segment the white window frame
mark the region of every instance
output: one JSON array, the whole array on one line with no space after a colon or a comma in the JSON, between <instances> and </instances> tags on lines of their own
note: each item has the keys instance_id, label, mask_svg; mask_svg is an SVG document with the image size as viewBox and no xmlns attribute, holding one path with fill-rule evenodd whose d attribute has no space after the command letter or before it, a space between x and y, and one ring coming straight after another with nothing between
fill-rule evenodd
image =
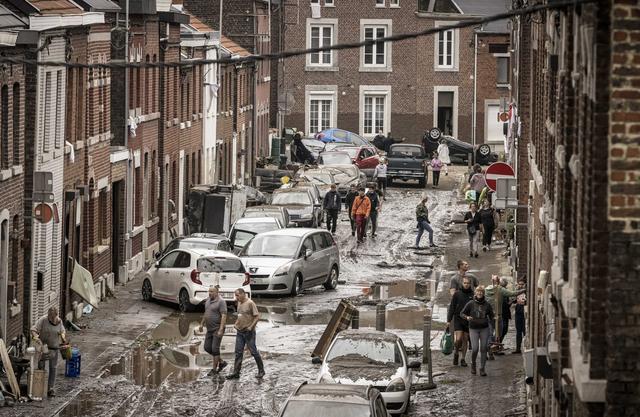
<instances>
[{"instance_id":1,"label":"white window frame","mask_svg":"<svg viewBox=\"0 0 640 417\"><path fill-rule=\"evenodd\" d=\"M434 41L434 71L459 71L459 29L450 29L453 37L452 42L452 65L439 65L440 45L440 32L433 37ZM454 21L436 21L434 24L436 28L446 26L450 26L459 23Z\"/></svg>"},{"instance_id":2,"label":"white window frame","mask_svg":"<svg viewBox=\"0 0 640 417\"><path fill-rule=\"evenodd\" d=\"M458 86L434 86L433 117L433 126L438 126L438 92L454 92L453 103L453 118L454 122L453 133L452 137L457 138L458 134L459 120L458 115L459 99L459 95Z\"/></svg>"},{"instance_id":3,"label":"white window frame","mask_svg":"<svg viewBox=\"0 0 640 417\"><path fill-rule=\"evenodd\" d=\"M365 47L360 48L360 72L392 72L392 42L388 42L383 45L385 49L384 54L385 61L384 64L365 64ZM360 37L361 41L365 41L365 29L372 28L376 29L382 27L385 29L385 38L393 35L392 27L393 23L392 19L360 19Z\"/></svg>"},{"instance_id":4,"label":"white window frame","mask_svg":"<svg viewBox=\"0 0 640 417\"><path fill-rule=\"evenodd\" d=\"M391 131L391 99L392 87L389 85L359 85L359 132L362 137L373 138L377 133L374 128L372 133L365 133L364 129L365 111L365 98L372 96L385 96L385 103L383 123L385 133Z\"/></svg>"},{"instance_id":5,"label":"white window frame","mask_svg":"<svg viewBox=\"0 0 640 417\"><path fill-rule=\"evenodd\" d=\"M492 106L498 106L499 108L500 103L500 99L485 99L484 112L484 142L492 146L492 148L495 152L496 145L504 145L504 138L497 140L490 140L488 136L489 132L489 123L491 122L489 119L489 108Z\"/></svg>"},{"instance_id":6,"label":"white window frame","mask_svg":"<svg viewBox=\"0 0 640 417\"><path fill-rule=\"evenodd\" d=\"M496 61L496 86L500 88L509 88L510 86L509 77L511 68L511 55L508 53L494 53L493 56L495 57ZM497 80L498 64L498 59L501 58L507 58L508 60L507 77L508 81L505 83L500 83L498 79Z\"/></svg>"},{"instance_id":7,"label":"white window frame","mask_svg":"<svg viewBox=\"0 0 640 417\"><path fill-rule=\"evenodd\" d=\"M337 85L307 85L305 88L305 132L308 134L314 134L318 132L311 132L311 100L331 100L332 102L330 118L330 127L337 127L338 101L338 90Z\"/></svg>"},{"instance_id":8,"label":"white window frame","mask_svg":"<svg viewBox=\"0 0 640 417\"><path fill-rule=\"evenodd\" d=\"M312 27L331 27L331 45L334 45L338 43L338 19L330 18L318 18L320 19L307 18L306 25L306 48L311 48L311 33ZM306 54L306 64L305 71L338 71L338 52L333 49L330 53L330 64L320 63L311 63L311 54Z\"/></svg>"},{"instance_id":9,"label":"white window frame","mask_svg":"<svg viewBox=\"0 0 640 417\"><path fill-rule=\"evenodd\" d=\"M385 4L386 0L376 0L375 8L385 8Z\"/></svg>"},{"instance_id":10,"label":"white window frame","mask_svg":"<svg viewBox=\"0 0 640 417\"><path fill-rule=\"evenodd\" d=\"M335 7L335 0L325 0L324 2L324 6L327 7Z\"/></svg>"},{"instance_id":11,"label":"white window frame","mask_svg":"<svg viewBox=\"0 0 640 417\"><path fill-rule=\"evenodd\" d=\"M389 8L400 8L400 0L389 0Z\"/></svg>"}]
</instances>

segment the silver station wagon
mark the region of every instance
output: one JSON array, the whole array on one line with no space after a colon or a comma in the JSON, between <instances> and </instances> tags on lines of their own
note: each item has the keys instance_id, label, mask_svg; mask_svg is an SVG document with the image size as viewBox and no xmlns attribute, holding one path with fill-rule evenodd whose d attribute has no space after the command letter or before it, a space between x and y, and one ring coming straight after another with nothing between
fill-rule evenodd
<instances>
[{"instance_id":1,"label":"silver station wagon","mask_svg":"<svg viewBox=\"0 0 640 417\"><path fill-rule=\"evenodd\" d=\"M306 228L294 228L277 230L256 235L245 247L240 255L246 271L250 274L251 289L253 294L290 294L295 296L305 289L321 285L326 289L335 289L337 285L340 267L338 246L329 232L322 230Z\"/></svg>"}]
</instances>

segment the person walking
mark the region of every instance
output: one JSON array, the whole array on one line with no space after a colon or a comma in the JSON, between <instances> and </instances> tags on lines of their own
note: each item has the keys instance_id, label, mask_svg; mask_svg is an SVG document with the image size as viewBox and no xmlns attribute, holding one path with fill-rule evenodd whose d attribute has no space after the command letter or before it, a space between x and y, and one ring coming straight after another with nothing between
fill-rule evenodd
<instances>
[{"instance_id":1,"label":"person walking","mask_svg":"<svg viewBox=\"0 0 640 417\"><path fill-rule=\"evenodd\" d=\"M516 348L513 354L517 354L521 353L521 350L523 338L526 334L525 310L526 300L526 282L523 277L518 280L517 289L524 291L516 297L515 306L515 317L516 339Z\"/></svg>"},{"instance_id":2,"label":"person walking","mask_svg":"<svg viewBox=\"0 0 640 417\"><path fill-rule=\"evenodd\" d=\"M425 231L427 231L429 238L429 247L436 247L433 240L433 230L430 224L428 214L428 210L426 206L428 199L425 192L423 194L421 202L417 205L416 210L416 217L418 232L416 237L415 248L420 248L419 244L422 236Z\"/></svg>"},{"instance_id":3,"label":"person walking","mask_svg":"<svg viewBox=\"0 0 640 417\"><path fill-rule=\"evenodd\" d=\"M371 204L371 208L370 212L369 221L371 225L371 237L374 238L376 237L377 226L377 222L378 214L381 208L382 204L380 198L380 193L375 183L371 183L369 189L365 196L369 198ZM366 235L366 228L365 230L365 237Z\"/></svg>"},{"instance_id":4,"label":"person walking","mask_svg":"<svg viewBox=\"0 0 640 417\"><path fill-rule=\"evenodd\" d=\"M351 184L350 189L347 194L345 198L345 205L347 209L348 214L352 233L352 236L355 236L356 232L356 227L355 218L352 214L353 203L358 194L355 184Z\"/></svg>"},{"instance_id":5,"label":"person walking","mask_svg":"<svg viewBox=\"0 0 640 417\"><path fill-rule=\"evenodd\" d=\"M327 214L327 230L334 234L336 231L338 215L340 211L341 207L341 198L337 190L336 184L331 184L330 189L325 195L323 201L323 208Z\"/></svg>"},{"instance_id":6,"label":"person walking","mask_svg":"<svg viewBox=\"0 0 640 417\"><path fill-rule=\"evenodd\" d=\"M432 169L433 186L434 188L438 187L439 184L440 172L442 168L443 164L439 157L438 153L434 152L432 160L430 161L430 165Z\"/></svg>"},{"instance_id":7,"label":"person walking","mask_svg":"<svg viewBox=\"0 0 640 417\"><path fill-rule=\"evenodd\" d=\"M312 154L306 147L302 141L302 137L300 133L296 133L293 138L294 150L294 154L296 162L307 164L314 164L315 160Z\"/></svg>"},{"instance_id":8,"label":"person walking","mask_svg":"<svg viewBox=\"0 0 640 417\"><path fill-rule=\"evenodd\" d=\"M379 129L378 133L374 138L372 142L374 146L378 149L382 151L384 151L384 143L386 138L385 137L382 129Z\"/></svg>"},{"instance_id":9,"label":"person walking","mask_svg":"<svg viewBox=\"0 0 640 417\"><path fill-rule=\"evenodd\" d=\"M263 361L256 346L256 333L255 328L259 319L259 313L255 304L247 295L243 288L237 288L234 293L237 303L237 312L238 316L236 320L235 327L237 331L236 337L234 370L232 374L226 376L227 379L239 379L245 346L249 348L258 368L258 372L256 378L262 379L265 374Z\"/></svg>"},{"instance_id":10,"label":"person walking","mask_svg":"<svg viewBox=\"0 0 640 417\"><path fill-rule=\"evenodd\" d=\"M55 397L55 383L58 357L61 344L66 344L66 334L65 329L56 307L51 307L48 311L47 315L42 316L31 329L31 332L34 344L40 348L42 352L38 365L38 370L44 370L46 362L48 365L48 397Z\"/></svg>"},{"instance_id":11,"label":"person walking","mask_svg":"<svg viewBox=\"0 0 640 417\"><path fill-rule=\"evenodd\" d=\"M226 301L219 296L219 290L218 286L211 286L208 291L209 296L205 302L204 313L200 324L199 331L203 332L205 326L207 331L205 337L204 346L204 350L208 353L213 356L213 367L207 376L212 376L217 374L227 366L227 362L222 360L220 356L220 346L225 329L227 314L227 308Z\"/></svg>"},{"instance_id":12,"label":"person walking","mask_svg":"<svg viewBox=\"0 0 640 417\"><path fill-rule=\"evenodd\" d=\"M447 314L447 327L454 329L454 348L453 365L468 366L465 359L468 346L467 344L469 336L469 326L467 321L460 314L463 309L473 297L474 291L471 285L471 280L467 277L462 278L462 287L456 291L451 299Z\"/></svg>"},{"instance_id":13,"label":"person walking","mask_svg":"<svg viewBox=\"0 0 640 417\"><path fill-rule=\"evenodd\" d=\"M352 207L351 212L353 218L354 216L356 225L357 239L358 243L363 243L364 241L366 224L371 212L371 202L365 194L365 190L362 186L358 191L358 196L355 197Z\"/></svg>"},{"instance_id":14,"label":"person walking","mask_svg":"<svg viewBox=\"0 0 640 417\"><path fill-rule=\"evenodd\" d=\"M485 176L482 170L482 167L478 164L474 164L473 171L469 179L469 184L467 185L467 189L475 190L475 202L478 203L481 194L484 188L487 186Z\"/></svg>"},{"instance_id":15,"label":"person walking","mask_svg":"<svg viewBox=\"0 0 640 417\"><path fill-rule=\"evenodd\" d=\"M480 225L481 226L483 251L490 251L491 249L492 237L496 227L496 221L495 221L497 214L494 208L493 208L489 199L485 199L483 202L482 209L479 210L481 222Z\"/></svg>"},{"instance_id":16,"label":"person walking","mask_svg":"<svg viewBox=\"0 0 640 417\"><path fill-rule=\"evenodd\" d=\"M449 148L447 144L445 139L441 139L437 149L437 152L439 156L439 159L442 161L444 170L446 177L448 174L448 165L452 163L451 162L449 152Z\"/></svg>"},{"instance_id":17,"label":"person walking","mask_svg":"<svg viewBox=\"0 0 640 417\"><path fill-rule=\"evenodd\" d=\"M474 290L479 284L478 279L473 275L468 273L469 267L469 263L464 260L457 260L457 271L455 275L451 278L449 292L452 297L458 289L459 290L462 286L462 281L464 277L470 278L470 281Z\"/></svg>"},{"instance_id":18,"label":"person walking","mask_svg":"<svg viewBox=\"0 0 640 417\"><path fill-rule=\"evenodd\" d=\"M387 167L386 162L384 158L380 158L379 163L376 167L374 171L373 177L377 182L378 189L382 194L383 200L387 201L386 200L387 184Z\"/></svg>"},{"instance_id":19,"label":"person walking","mask_svg":"<svg viewBox=\"0 0 640 417\"><path fill-rule=\"evenodd\" d=\"M487 354L489 335L489 322L493 320L494 316L493 310L491 306L485 299L485 290L483 286L479 286L475 291L475 295L472 300L467 303L460 313L460 317L468 322L469 328L469 333L472 350L472 358L471 373L475 375L478 352L480 350L480 376L487 376L485 369Z\"/></svg>"},{"instance_id":20,"label":"person walking","mask_svg":"<svg viewBox=\"0 0 640 417\"><path fill-rule=\"evenodd\" d=\"M470 252L470 257L478 257L478 252L479 240L481 221L480 215L477 210L477 206L476 203L470 203L470 209L466 214L465 212L464 221L467 225L467 230L469 238Z\"/></svg>"}]
</instances>

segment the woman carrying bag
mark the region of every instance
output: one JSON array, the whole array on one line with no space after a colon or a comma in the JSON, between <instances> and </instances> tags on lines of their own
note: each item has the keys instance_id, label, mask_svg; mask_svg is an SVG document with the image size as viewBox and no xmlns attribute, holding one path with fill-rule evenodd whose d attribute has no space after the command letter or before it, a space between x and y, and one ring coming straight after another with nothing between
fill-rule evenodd
<instances>
[{"instance_id":1,"label":"woman carrying bag","mask_svg":"<svg viewBox=\"0 0 640 417\"><path fill-rule=\"evenodd\" d=\"M470 248L470 257L478 257L479 238L481 225L481 217L479 212L478 212L476 203L471 203L469 207L470 207L470 211L466 212L464 217L464 221L467 225L467 231L469 236Z\"/></svg>"}]
</instances>

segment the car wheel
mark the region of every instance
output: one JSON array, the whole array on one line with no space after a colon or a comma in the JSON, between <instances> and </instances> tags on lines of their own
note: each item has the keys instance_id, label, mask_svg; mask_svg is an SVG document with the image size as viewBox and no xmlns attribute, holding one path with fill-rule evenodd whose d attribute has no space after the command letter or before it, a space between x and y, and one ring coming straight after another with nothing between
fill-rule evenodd
<instances>
[{"instance_id":1,"label":"car wheel","mask_svg":"<svg viewBox=\"0 0 640 417\"><path fill-rule=\"evenodd\" d=\"M184 289L182 289L179 294L179 308L181 312L188 312L192 310L193 309L193 305L191 304L189 300L189 296L188 292Z\"/></svg>"},{"instance_id":2,"label":"car wheel","mask_svg":"<svg viewBox=\"0 0 640 417\"><path fill-rule=\"evenodd\" d=\"M294 282L292 282L291 294L294 297L302 293L303 279L302 275L299 273L295 275Z\"/></svg>"},{"instance_id":3,"label":"car wheel","mask_svg":"<svg viewBox=\"0 0 640 417\"><path fill-rule=\"evenodd\" d=\"M491 153L491 149L489 145L485 144L481 144L483 145L480 145L477 151L477 159L481 160L485 160L489 157Z\"/></svg>"},{"instance_id":4,"label":"car wheel","mask_svg":"<svg viewBox=\"0 0 640 417\"><path fill-rule=\"evenodd\" d=\"M145 279L143 282L142 288L141 293L142 291L142 297L144 301L152 301L153 297L152 285L149 279Z\"/></svg>"},{"instance_id":5,"label":"car wheel","mask_svg":"<svg viewBox=\"0 0 640 417\"><path fill-rule=\"evenodd\" d=\"M338 284L339 271L336 265L334 265L331 270L327 278L327 280L323 285L326 290L335 290Z\"/></svg>"}]
</instances>

